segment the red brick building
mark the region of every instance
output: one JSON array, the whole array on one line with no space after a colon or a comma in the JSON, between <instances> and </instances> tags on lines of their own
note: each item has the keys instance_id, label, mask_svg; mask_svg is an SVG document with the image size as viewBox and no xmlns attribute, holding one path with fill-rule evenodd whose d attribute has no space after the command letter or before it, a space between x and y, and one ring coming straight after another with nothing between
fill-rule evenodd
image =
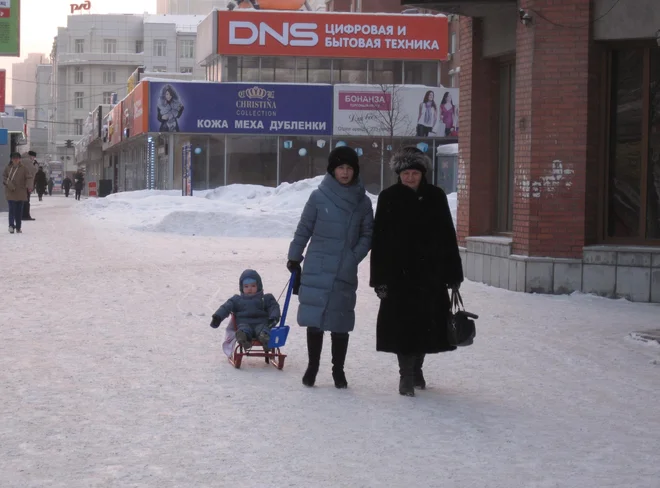
<instances>
[{"instance_id":1,"label":"red brick building","mask_svg":"<svg viewBox=\"0 0 660 488\"><path fill-rule=\"evenodd\" d=\"M635 301L660 302L660 11L657 0L518 0L403 0L401 4L460 15L460 90L462 107L460 148L458 228L468 278L495 286L525 292L564 293L576 290L610 296L622 296Z\"/></svg>"}]
</instances>

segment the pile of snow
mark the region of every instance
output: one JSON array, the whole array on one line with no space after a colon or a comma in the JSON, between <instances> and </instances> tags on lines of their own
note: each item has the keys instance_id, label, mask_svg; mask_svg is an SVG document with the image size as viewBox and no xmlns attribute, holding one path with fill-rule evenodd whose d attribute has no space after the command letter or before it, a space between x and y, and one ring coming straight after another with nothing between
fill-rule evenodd
<instances>
[{"instance_id":1,"label":"pile of snow","mask_svg":"<svg viewBox=\"0 0 660 488\"><path fill-rule=\"evenodd\" d=\"M274 238L291 236L295 229L305 204L313 190L317 188L324 175L292 183L284 183L275 188L257 185L235 184L204 191L195 191L193 197L183 197L180 190L145 190L117 193L104 198L86 200L81 211L95 219L122 225L138 231L173 233L182 235ZM456 223L456 193L448 196L453 218ZM369 194L375 209L377 196Z\"/></svg>"}]
</instances>

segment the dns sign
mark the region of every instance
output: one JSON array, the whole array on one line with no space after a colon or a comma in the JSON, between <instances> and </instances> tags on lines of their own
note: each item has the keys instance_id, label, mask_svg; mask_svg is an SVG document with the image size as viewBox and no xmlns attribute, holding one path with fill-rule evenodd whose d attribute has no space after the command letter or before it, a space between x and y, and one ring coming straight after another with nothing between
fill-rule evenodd
<instances>
[{"instance_id":1,"label":"dns sign","mask_svg":"<svg viewBox=\"0 0 660 488\"><path fill-rule=\"evenodd\" d=\"M91 1L87 0L83 3L79 4L70 4L71 14L74 14L74 12L84 10L88 10L88 12L91 8Z\"/></svg>"}]
</instances>

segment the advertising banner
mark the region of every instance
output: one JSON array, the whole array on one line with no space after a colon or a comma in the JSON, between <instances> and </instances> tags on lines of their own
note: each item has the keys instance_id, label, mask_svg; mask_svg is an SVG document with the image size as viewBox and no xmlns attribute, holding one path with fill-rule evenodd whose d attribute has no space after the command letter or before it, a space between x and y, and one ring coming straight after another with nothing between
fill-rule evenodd
<instances>
[{"instance_id":1,"label":"advertising banner","mask_svg":"<svg viewBox=\"0 0 660 488\"><path fill-rule=\"evenodd\" d=\"M192 145L190 143L183 145L182 152L182 196L193 196L192 179L193 179L192 168Z\"/></svg>"},{"instance_id":2,"label":"advertising banner","mask_svg":"<svg viewBox=\"0 0 660 488\"><path fill-rule=\"evenodd\" d=\"M145 104L148 102L148 82L142 80L135 88L123 101L122 140L147 132L147 112Z\"/></svg>"},{"instance_id":3,"label":"advertising banner","mask_svg":"<svg viewBox=\"0 0 660 488\"><path fill-rule=\"evenodd\" d=\"M458 137L459 121L459 88L430 87L417 85L335 85L333 135L363 136L418 137L431 138Z\"/></svg>"},{"instance_id":4,"label":"advertising banner","mask_svg":"<svg viewBox=\"0 0 660 488\"><path fill-rule=\"evenodd\" d=\"M177 82L169 83L152 81L149 85L149 132L211 133L293 135L330 135L332 131L332 107L333 89L331 85L296 85L290 84Z\"/></svg>"},{"instance_id":5,"label":"advertising banner","mask_svg":"<svg viewBox=\"0 0 660 488\"><path fill-rule=\"evenodd\" d=\"M11 56L16 57L20 56L20 0L0 0L0 56Z\"/></svg>"},{"instance_id":6,"label":"advertising banner","mask_svg":"<svg viewBox=\"0 0 660 488\"><path fill-rule=\"evenodd\" d=\"M102 148L105 150L121 142L122 118L122 103L119 103L113 107L104 118L102 133Z\"/></svg>"},{"instance_id":7,"label":"advertising banner","mask_svg":"<svg viewBox=\"0 0 660 488\"><path fill-rule=\"evenodd\" d=\"M1 68L0 73L0 112L5 112L6 98L6 70Z\"/></svg>"},{"instance_id":8,"label":"advertising banner","mask_svg":"<svg viewBox=\"0 0 660 488\"><path fill-rule=\"evenodd\" d=\"M412 60L446 60L448 53L448 20L442 15L365 14L360 13L292 12L223 10L218 12L218 54L244 56L286 56Z\"/></svg>"}]
</instances>

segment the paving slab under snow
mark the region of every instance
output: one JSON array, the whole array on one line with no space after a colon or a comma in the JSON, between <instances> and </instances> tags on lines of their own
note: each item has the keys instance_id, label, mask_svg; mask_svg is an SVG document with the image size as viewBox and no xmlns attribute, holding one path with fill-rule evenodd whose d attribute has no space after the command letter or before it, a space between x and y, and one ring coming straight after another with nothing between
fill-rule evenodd
<instances>
[{"instance_id":1,"label":"paving slab under snow","mask_svg":"<svg viewBox=\"0 0 660 488\"><path fill-rule=\"evenodd\" d=\"M221 350L222 333L207 326L214 308L237 290L239 273L250 266L261 272L268 291L279 294L287 279L285 264L290 234L282 237L217 237L231 228L234 235L260 236L266 229L261 213L277 214L286 225L296 221L307 188L281 202L254 189L255 198L228 197L232 188L189 199L142 192L79 202L57 196L32 203L36 221L24 223L24 235L0 234L0 261L5 264L0 285L0 481L2 488L53 487L348 487L547 488L658 487L660 349L629 338L631 332L657 327L660 307L581 295L554 297L513 293L467 282L462 290L469 310L481 314L475 346L427 359L425 370L430 388L414 398L399 397L395 356L375 352L375 320L379 302L368 286L368 258L361 266L355 331L352 335L346 368L350 388L341 392L332 386L328 340L316 388L307 389L299 382L306 366L305 335L294 323L297 305L293 305L287 364L282 372L251 359L238 371L229 366ZM174 218L166 231L157 227L176 211L198 213L207 208L214 215L201 225L177 230ZM240 225L228 217L234 212L241 215Z\"/></svg>"}]
</instances>

